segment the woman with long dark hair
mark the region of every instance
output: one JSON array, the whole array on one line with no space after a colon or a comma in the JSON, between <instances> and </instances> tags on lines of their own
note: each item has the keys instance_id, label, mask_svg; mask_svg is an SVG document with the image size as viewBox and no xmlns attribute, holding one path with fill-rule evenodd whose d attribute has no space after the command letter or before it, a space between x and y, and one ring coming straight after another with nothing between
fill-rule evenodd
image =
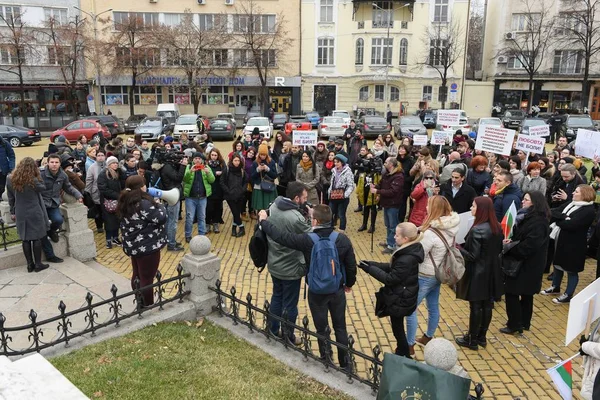
<instances>
[{"instance_id":1,"label":"woman with long dark hair","mask_svg":"<svg viewBox=\"0 0 600 400\"><path fill-rule=\"evenodd\" d=\"M481 196L474 199L471 209L471 214L476 218L466 238L464 244L460 249L465 261L466 269L464 275L457 285L456 292L457 298L469 301L470 307L469 329L467 335L454 339L458 345L474 350L478 350L478 346L486 347L487 343L486 336L492 318L493 304L493 299L499 299L503 293L503 278L498 257L502 250L502 229L496 217L492 200L488 197Z\"/></svg>"},{"instance_id":2,"label":"woman with long dark hair","mask_svg":"<svg viewBox=\"0 0 600 400\"><path fill-rule=\"evenodd\" d=\"M303 183L305 185L308 195L308 202L314 204L318 204L317 184L319 181L320 172L318 164L313 159L310 152L304 150L301 154L301 159L297 166L296 173L296 180Z\"/></svg>"},{"instance_id":3,"label":"woman with long dark hair","mask_svg":"<svg viewBox=\"0 0 600 400\"><path fill-rule=\"evenodd\" d=\"M40 171L34 159L30 157L24 157L19 163L12 173L7 177L7 187L11 218L16 222L17 233L22 241L22 247L27 263L27 272L38 272L48 268L48 264L41 263L42 251L42 240L50 229L49 218L41 194L46 188L41 176Z\"/></svg>"},{"instance_id":4,"label":"woman with long dark hair","mask_svg":"<svg viewBox=\"0 0 600 400\"><path fill-rule=\"evenodd\" d=\"M99 173L97 181L102 208L102 213L105 226L106 248L111 249L114 245L121 246L122 244L118 237L119 227L119 220L116 214L117 202L124 184L124 177L122 171L119 167L118 160L115 156L111 156L107 159L105 168Z\"/></svg>"},{"instance_id":5,"label":"woman with long dark hair","mask_svg":"<svg viewBox=\"0 0 600 400\"><path fill-rule=\"evenodd\" d=\"M229 206L233 219L231 236L236 237L240 237L245 235L245 230L241 216L242 208L246 198L246 181L247 181L242 159L239 154L234 153L223 175L221 176L220 183L225 199Z\"/></svg>"},{"instance_id":6,"label":"woman with long dark hair","mask_svg":"<svg viewBox=\"0 0 600 400\"><path fill-rule=\"evenodd\" d=\"M252 174L253 166L256 156L256 149L251 145L246 151L246 153L243 159L244 163L243 162L246 179L246 200L242 207L242 219L248 220L248 216L252 219L256 219L256 212L253 208L252 205L253 185L251 180ZM247 208L248 212L245 212Z\"/></svg>"},{"instance_id":7,"label":"woman with long dark hair","mask_svg":"<svg viewBox=\"0 0 600 400\"><path fill-rule=\"evenodd\" d=\"M320 195L319 204L329 204L329 198L328 194L329 188L331 183L332 171L334 167L334 161L336 153L333 151L329 151L326 159L323 163L321 170L320 178L319 183L321 187L320 191Z\"/></svg>"},{"instance_id":8,"label":"woman with long dark hair","mask_svg":"<svg viewBox=\"0 0 600 400\"><path fill-rule=\"evenodd\" d=\"M167 213L165 207L146 193L146 186L144 178L138 175L128 177L125 183L125 189L120 193L117 214L121 221L121 230L123 234L123 251L131 258L132 266L132 274L131 281L132 289L136 289L134 282L137 277L141 288L152 284L160 263L160 251L167 243L167 239L165 227L167 219ZM148 307L154 303L153 288L142 290L143 307Z\"/></svg>"},{"instance_id":9,"label":"woman with long dark hair","mask_svg":"<svg viewBox=\"0 0 600 400\"><path fill-rule=\"evenodd\" d=\"M216 147L213 147L208 154L209 154L207 164L211 169L215 178L214 182L211 183L212 189L211 195L207 198L206 217L206 223L207 233L210 232L212 225L213 233L220 233L219 225L224 223L222 218L223 210L223 191L220 184L220 178L226 168L226 165L220 152Z\"/></svg>"},{"instance_id":10,"label":"woman with long dark hair","mask_svg":"<svg viewBox=\"0 0 600 400\"><path fill-rule=\"evenodd\" d=\"M252 199L252 208L257 211L268 209L271 202L274 201L277 196L276 185L275 187L274 181L277 177L276 164L269 155L268 145L264 143L259 146L257 157L252 165L252 171L251 178L253 186Z\"/></svg>"}]
</instances>

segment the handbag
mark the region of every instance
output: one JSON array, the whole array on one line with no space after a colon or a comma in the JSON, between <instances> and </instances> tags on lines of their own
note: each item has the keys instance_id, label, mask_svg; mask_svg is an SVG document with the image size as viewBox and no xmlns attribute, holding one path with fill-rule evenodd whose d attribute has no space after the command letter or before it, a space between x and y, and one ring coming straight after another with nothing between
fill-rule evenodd
<instances>
[{"instance_id":1,"label":"handbag","mask_svg":"<svg viewBox=\"0 0 600 400\"><path fill-rule=\"evenodd\" d=\"M508 254L512 248L516 246L520 241L517 240L509 243L503 246L503 250L499 255L501 268L504 274L509 277L514 278L518 275L520 269L523 263L523 260L520 260Z\"/></svg>"},{"instance_id":2,"label":"handbag","mask_svg":"<svg viewBox=\"0 0 600 400\"><path fill-rule=\"evenodd\" d=\"M343 200L344 198L345 189L339 188L337 189L331 189L330 197L329 195L330 200Z\"/></svg>"},{"instance_id":3,"label":"handbag","mask_svg":"<svg viewBox=\"0 0 600 400\"><path fill-rule=\"evenodd\" d=\"M261 178L260 189L261 191L270 193L271 192L275 191L276 187L275 183L269 180L265 179L263 175L261 173Z\"/></svg>"},{"instance_id":4,"label":"handbag","mask_svg":"<svg viewBox=\"0 0 600 400\"><path fill-rule=\"evenodd\" d=\"M103 202L104 207L107 212L111 214L115 213L117 209L118 201L116 200L105 199Z\"/></svg>"},{"instance_id":5,"label":"handbag","mask_svg":"<svg viewBox=\"0 0 600 400\"><path fill-rule=\"evenodd\" d=\"M375 293L376 300L375 309L375 313L377 317L381 318L389 316L389 312L387 309L387 305L385 301L385 286L384 286L379 289L379 291Z\"/></svg>"}]
</instances>

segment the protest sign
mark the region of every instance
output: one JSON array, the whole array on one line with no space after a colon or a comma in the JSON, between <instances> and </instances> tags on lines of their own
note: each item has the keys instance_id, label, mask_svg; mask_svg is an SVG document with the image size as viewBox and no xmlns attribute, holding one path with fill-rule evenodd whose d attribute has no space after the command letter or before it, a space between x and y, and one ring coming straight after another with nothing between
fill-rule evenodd
<instances>
[{"instance_id":1,"label":"protest sign","mask_svg":"<svg viewBox=\"0 0 600 400\"><path fill-rule=\"evenodd\" d=\"M426 146L427 144L428 136L426 135L414 135L413 138L413 145L416 146Z\"/></svg>"},{"instance_id":2,"label":"protest sign","mask_svg":"<svg viewBox=\"0 0 600 400\"><path fill-rule=\"evenodd\" d=\"M527 153L531 153L542 154L544 149L545 143L545 139L540 136L532 136L519 134L517 138L517 142L516 147L517 150L521 150Z\"/></svg>"},{"instance_id":3,"label":"protest sign","mask_svg":"<svg viewBox=\"0 0 600 400\"><path fill-rule=\"evenodd\" d=\"M598 132L580 128L577 131L577 136L575 144L575 154L579 156L585 157L590 159L594 159L595 157L600 156L600 132Z\"/></svg>"},{"instance_id":4,"label":"protest sign","mask_svg":"<svg viewBox=\"0 0 600 400\"><path fill-rule=\"evenodd\" d=\"M317 134L319 133L316 131L302 131L294 130L292 135L293 139L293 146L316 146L318 141Z\"/></svg>"},{"instance_id":5,"label":"protest sign","mask_svg":"<svg viewBox=\"0 0 600 400\"><path fill-rule=\"evenodd\" d=\"M474 222L475 218L470 211L468 211L458 215L460 219L458 232L455 237L455 241L457 244L461 244L465 242L465 238L468 232L471 228Z\"/></svg>"},{"instance_id":6,"label":"protest sign","mask_svg":"<svg viewBox=\"0 0 600 400\"><path fill-rule=\"evenodd\" d=\"M434 145L442 145L446 144L447 138L448 140L449 135L447 132L443 131L433 131L432 133L431 140L431 144Z\"/></svg>"},{"instance_id":7,"label":"protest sign","mask_svg":"<svg viewBox=\"0 0 600 400\"><path fill-rule=\"evenodd\" d=\"M600 291L600 278L598 278L572 298L570 302L565 340L566 347L583 332L589 324L587 323L600 318L600 306L598 306L598 294Z\"/></svg>"},{"instance_id":8,"label":"protest sign","mask_svg":"<svg viewBox=\"0 0 600 400\"><path fill-rule=\"evenodd\" d=\"M541 137L549 136L550 134L549 126L544 124L545 125L534 126L530 126L529 129L529 135L532 136L543 136Z\"/></svg>"},{"instance_id":9,"label":"protest sign","mask_svg":"<svg viewBox=\"0 0 600 400\"><path fill-rule=\"evenodd\" d=\"M476 142L475 149L491 152L507 156L510 155L514 138L516 132L513 130L506 129L495 126L484 125L479 128Z\"/></svg>"},{"instance_id":10,"label":"protest sign","mask_svg":"<svg viewBox=\"0 0 600 400\"><path fill-rule=\"evenodd\" d=\"M437 110L437 124L442 125L451 126L460 124L460 110Z\"/></svg>"}]
</instances>

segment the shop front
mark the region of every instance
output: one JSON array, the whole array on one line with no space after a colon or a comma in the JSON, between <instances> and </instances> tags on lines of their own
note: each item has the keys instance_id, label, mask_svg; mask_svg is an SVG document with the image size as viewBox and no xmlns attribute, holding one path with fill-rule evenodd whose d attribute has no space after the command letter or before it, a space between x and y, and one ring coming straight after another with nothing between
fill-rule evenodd
<instances>
[{"instance_id":1,"label":"shop front","mask_svg":"<svg viewBox=\"0 0 600 400\"><path fill-rule=\"evenodd\" d=\"M540 108L540 112L547 112L577 110L582 110L582 86L580 82L550 81L543 82L538 80L534 82L533 102L529 101L529 81L508 81L502 82L496 81L496 88L494 98L494 105L498 105L506 109L521 109L526 112L530 111L532 105L538 105Z\"/></svg>"}]
</instances>

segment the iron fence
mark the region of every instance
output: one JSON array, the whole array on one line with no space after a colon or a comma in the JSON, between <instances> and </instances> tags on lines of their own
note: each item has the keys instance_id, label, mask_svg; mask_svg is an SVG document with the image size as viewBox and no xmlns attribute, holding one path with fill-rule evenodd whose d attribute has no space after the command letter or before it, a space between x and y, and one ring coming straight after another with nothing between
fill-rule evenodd
<instances>
[{"instance_id":1,"label":"iron fence","mask_svg":"<svg viewBox=\"0 0 600 400\"><path fill-rule=\"evenodd\" d=\"M180 263L177 268L177 275L164 281L159 270L156 275L156 283L142 287L138 278L134 279L134 290L119 295L117 287L113 284L110 290L112 297L95 302L92 294L88 292L85 298L85 305L68 313L66 304L61 300L58 306L59 315L39 321L37 313L32 309L29 313L28 317L31 322L27 325L12 327L5 327L6 318L0 311L0 355L9 356L18 356L39 351L64 343L67 348L71 340L86 334L96 335L97 331L112 325L118 327L120 322L135 316L141 319L143 314L154 308L163 309L163 305L177 301L181 303L190 292L189 290L184 290L185 283L182 279L190 277L190 273L184 273ZM18 332L27 333L29 346L21 349L14 349L9 345L13 340L13 336ZM143 306L142 301L142 293L146 290L153 290L153 294L156 300L152 306ZM71 319L76 316L83 316L86 324L84 328L75 332L70 331L73 326ZM136 305L132 312L122 312L122 301L131 297ZM98 322L98 308L108 306L110 316L105 322ZM164 298L165 286L175 282L176 294L169 298ZM45 332L53 326L58 336L46 342L42 339Z\"/></svg>"},{"instance_id":2,"label":"iron fence","mask_svg":"<svg viewBox=\"0 0 600 400\"><path fill-rule=\"evenodd\" d=\"M22 243L18 235L15 223L6 224L4 220L0 217L0 246L2 246L5 252L7 250L9 245L20 243ZM12 230L12 234L10 233Z\"/></svg>"}]
</instances>

